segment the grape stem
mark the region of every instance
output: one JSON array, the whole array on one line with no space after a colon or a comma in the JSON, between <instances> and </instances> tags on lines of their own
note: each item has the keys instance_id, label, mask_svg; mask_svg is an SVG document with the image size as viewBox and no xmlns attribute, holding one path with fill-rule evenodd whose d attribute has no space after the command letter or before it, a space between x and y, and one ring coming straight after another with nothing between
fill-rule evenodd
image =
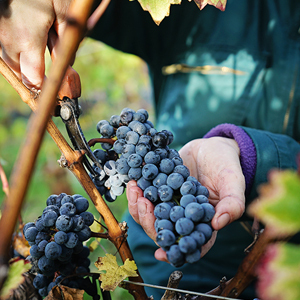
<instances>
[{"instance_id":1,"label":"grape stem","mask_svg":"<svg viewBox=\"0 0 300 300\"><path fill-rule=\"evenodd\" d=\"M108 143L112 145L115 143L115 140L111 138L95 138L90 140L89 139L88 144L91 148L92 147L96 144L99 143Z\"/></svg>"}]
</instances>

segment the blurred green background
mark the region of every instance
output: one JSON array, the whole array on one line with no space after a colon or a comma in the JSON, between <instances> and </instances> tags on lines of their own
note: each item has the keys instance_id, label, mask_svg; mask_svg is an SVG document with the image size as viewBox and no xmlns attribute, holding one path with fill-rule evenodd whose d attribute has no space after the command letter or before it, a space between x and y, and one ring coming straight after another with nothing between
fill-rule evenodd
<instances>
[{"instance_id":1,"label":"blurred green background","mask_svg":"<svg viewBox=\"0 0 300 300\"><path fill-rule=\"evenodd\" d=\"M129 107L135 109L143 108L147 109L150 115L150 121L155 122L152 109L151 96L148 77L148 71L145 63L135 56L119 52L101 43L86 38L82 43L77 53L74 68L80 75L82 86L82 95L79 101L83 112L79 119L82 128L87 141L92 138L100 137L95 127L98 121L104 119L109 120L111 115L119 114L124 107ZM87 197L83 189L71 172L66 169L60 168L57 161L60 157L60 152L50 136L46 133L37 161L34 173L24 203L22 213L23 222L29 222L35 220L41 213L45 205L46 200L49 195L64 192L71 195L77 193ZM27 125L30 117L31 111L9 84L0 75L0 101L1 105L0 116L0 159L6 175L9 178L27 133ZM122 222L122 216L127 207L127 201L124 195L109 205L118 220ZM116 250L106 241L101 240L101 245L91 255L92 271L97 270L92 267L98 256L104 256L105 252L102 247L109 253L115 254ZM134 299L125 291L119 288L112 293L112 299ZM68 139L64 126L60 118L54 118L55 122L68 141ZM0 184L0 205L2 205L5 195ZM96 217L100 216L91 204L89 209ZM46 69L49 69L51 62L47 57L46 62ZM95 146L92 150L100 146Z\"/></svg>"}]
</instances>

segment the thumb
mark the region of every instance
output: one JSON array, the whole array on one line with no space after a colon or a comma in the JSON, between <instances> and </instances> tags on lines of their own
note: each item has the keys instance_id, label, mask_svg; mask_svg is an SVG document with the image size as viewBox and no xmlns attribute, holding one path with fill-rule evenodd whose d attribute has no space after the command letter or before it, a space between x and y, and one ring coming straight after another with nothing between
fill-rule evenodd
<instances>
[{"instance_id":1,"label":"thumb","mask_svg":"<svg viewBox=\"0 0 300 300\"><path fill-rule=\"evenodd\" d=\"M211 222L214 229L219 230L234 221L241 217L245 210L245 180L241 170L238 172L233 172L227 169L222 172L221 186L219 190L219 201L215 207L215 215Z\"/></svg>"},{"instance_id":2,"label":"thumb","mask_svg":"<svg viewBox=\"0 0 300 300\"><path fill-rule=\"evenodd\" d=\"M58 94L59 98L62 99L66 96L67 97L71 99L78 98L81 96L81 83L79 75L70 65L66 71L66 72L60 88ZM57 52L58 38L58 37L54 29L50 29L48 39L48 47L51 54L51 57L53 61L56 59Z\"/></svg>"}]
</instances>

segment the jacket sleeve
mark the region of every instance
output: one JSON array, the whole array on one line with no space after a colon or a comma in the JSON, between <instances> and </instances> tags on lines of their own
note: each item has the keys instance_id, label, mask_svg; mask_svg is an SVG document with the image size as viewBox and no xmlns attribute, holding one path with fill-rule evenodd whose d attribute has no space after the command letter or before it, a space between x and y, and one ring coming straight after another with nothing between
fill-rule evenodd
<instances>
[{"instance_id":1,"label":"jacket sleeve","mask_svg":"<svg viewBox=\"0 0 300 300\"><path fill-rule=\"evenodd\" d=\"M289 136L251 128L242 127L252 140L255 146L256 150L257 161L256 170L254 178L253 185L249 198L251 200L257 197L257 189L260 184L267 182L268 178L268 174L271 169L278 169L282 170L287 169L297 169L297 158L300 153L300 144Z\"/></svg>"}]
</instances>

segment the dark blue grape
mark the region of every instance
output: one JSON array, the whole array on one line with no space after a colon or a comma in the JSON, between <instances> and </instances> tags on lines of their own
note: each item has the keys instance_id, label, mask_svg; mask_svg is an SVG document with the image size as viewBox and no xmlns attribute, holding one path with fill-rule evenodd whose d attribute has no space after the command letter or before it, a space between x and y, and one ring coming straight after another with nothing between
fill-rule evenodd
<instances>
[{"instance_id":1,"label":"dark blue grape","mask_svg":"<svg viewBox=\"0 0 300 300\"><path fill-rule=\"evenodd\" d=\"M208 198L209 196L209 192L208 190L205 186L199 185L198 184L197 189L196 195L203 195L207 197Z\"/></svg>"},{"instance_id":2,"label":"dark blue grape","mask_svg":"<svg viewBox=\"0 0 300 300\"><path fill-rule=\"evenodd\" d=\"M180 250L178 245L176 243L174 246L173 244L167 252L167 258L171 265L172 265L175 267L181 267L185 262L185 256Z\"/></svg>"},{"instance_id":3,"label":"dark blue grape","mask_svg":"<svg viewBox=\"0 0 300 300\"><path fill-rule=\"evenodd\" d=\"M212 230L211 226L205 223L200 223L195 226L195 230L200 232L203 233L206 239L206 242L211 238L212 234Z\"/></svg>"},{"instance_id":4,"label":"dark blue grape","mask_svg":"<svg viewBox=\"0 0 300 300\"><path fill-rule=\"evenodd\" d=\"M152 182L149 180L148 180L143 177L141 177L141 178L137 180L137 186L143 190L143 191L148 187L152 185Z\"/></svg>"},{"instance_id":5,"label":"dark blue grape","mask_svg":"<svg viewBox=\"0 0 300 300\"><path fill-rule=\"evenodd\" d=\"M168 142L168 138L165 133L161 132L157 132L157 133L153 135L152 140L153 145L157 147L163 148L167 146Z\"/></svg>"},{"instance_id":6,"label":"dark blue grape","mask_svg":"<svg viewBox=\"0 0 300 300\"><path fill-rule=\"evenodd\" d=\"M39 231L38 230L35 226L33 228L33 226L28 228L27 229L24 234L26 240L30 242L35 242L36 237Z\"/></svg>"},{"instance_id":7,"label":"dark blue grape","mask_svg":"<svg viewBox=\"0 0 300 300\"><path fill-rule=\"evenodd\" d=\"M64 204L60 207L60 213L61 215L74 216L76 212L76 206L73 204L68 202Z\"/></svg>"},{"instance_id":8,"label":"dark blue grape","mask_svg":"<svg viewBox=\"0 0 300 300\"><path fill-rule=\"evenodd\" d=\"M155 203L158 199L158 192L157 188L153 186L150 186L146 188L143 193L144 197L151 201L153 203Z\"/></svg>"},{"instance_id":9,"label":"dark blue grape","mask_svg":"<svg viewBox=\"0 0 300 300\"><path fill-rule=\"evenodd\" d=\"M53 260L58 258L61 254L62 253L62 249L60 245L53 241L47 244L45 248L45 254L46 258L51 259Z\"/></svg>"},{"instance_id":10,"label":"dark blue grape","mask_svg":"<svg viewBox=\"0 0 300 300\"><path fill-rule=\"evenodd\" d=\"M123 148L122 157L120 158L125 158L127 159L131 154L135 153L135 145L133 144L126 144L126 146L125 144Z\"/></svg>"},{"instance_id":11,"label":"dark blue grape","mask_svg":"<svg viewBox=\"0 0 300 300\"><path fill-rule=\"evenodd\" d=\"M168 158L164 158L166 159L162 159L159 166L159 169L161 172L169 175L173 171L175 166L174 162L170 159Z\"/></svg>"},{"instance_id":12,"label":"dark blue grape","mask_svg":"<svg viewBox=\"0 0 300 300\"><path fill-rule=\"evenodd\" d=\"M169 219L169 218L171 207L169 204L165 203L159 203L159 204L155 206L154 210L154 214L156 218L161 219Z\"/></svg>"},{"instance_id":13,"label":"dark blue grape","mask_svg":"<svg viewBox=\"0 0 300 300\"><path fill-rule=\"evenodd\" d=\"M118 115L115 115L111 116L109 123L115 128L118 128L120 124L121 120L120 121L120 116Z\"/></svg>"},{"instance_id":14,"label":"dark blue grape","mask_svg":"<svg viewBox=\"0 0 300 300\"><path fill-rule=\"evenodd\" d=\"M106 152L101 149L97 149L93 151L94 156L99 160L102 165L106 162L106 158L107 156Z\"/></svg>"},{"instance_id":15,"label":"dark blue grape","mask_svg":"<svg viewBox=\"0 0 300 300\"><path fill-rule=\"evenodd\" d=\"M54 195L50 195L47 199L46 202L47 206L50 205L55 205L56 203L56 201L57 195L53 194Z\"/></svg>"},{"instance_id":16,"label":"dark blue grape","mask_svg":"<svg viewBox=\"0 0 300 300\"><path fill-rule=\"evenodd\" d=\"M164 173L159 173L153 180L153 182L152 182L154 186L158 188L163 185L166 185L167 179L168 176Z\"/></svg>"},{"instance_id":17,"label":"dark blue grape","mask_svg":"<svg viewBox=\"0 0 300 300\"><path fill-rule=\"evenodd\" d=\"M79 239L78 234L77 232L77 234L73 232L69 232L68 234L67 232L67 240L64 245L68 248L72 248L71 249L75 247Z\"/></svg>"},{"instance_id":18,"label":"dark blue grape","mask_svg":"<svg viewBox=\"0 0 300 300\"><path fill-rule=\"evenodd\" d=\"M157 232L161 231L159 230L167 229L171 231L174 231L174 225L171 221L164 219L160 220L157 221L159 222L157 222L155 227Z\"/></svg>"},{"instance_id":19,"label":"dark blue grape","mask_svg":"<svg viewBox=\"0 0 300 300\"><path fill-rule=\"evenodd\" d=\"M58 217L55 224L57 229L63 231L67 232L68 231L72 228L73 224L73 220L70 216L64 215L62 215Z\"/></svg>"},{"instance_id":20,"label":"dark blue grape","mask_svg":"<svg viewBox=\"0 0 300 300\"><path fill-rule=\"evenodd\" d=\"M185 216L185 209L181 206L177 205L173 207L172 207L170 211L170 220L175 223L177 220Z\"/></svg>"},{"instance_id":21,"label":"dark blue grape","mask_svg":"<svg viewBox=\"0 0 300 300\"><path fill-rule=\"evenodd\" d=\"M160 161L160 157L159 154L155 153L155 151L150 151L144 156L144 160L146 164L153 164L157 165Z\"/></svg>"},{"instance_id":22,"label":"dark blue grape","mask_svg":"<svg viewBox=\"0 0 300 300\"><path fill-rule=\"evenodd\" d=\"M207 222L211 221L215 214L215 210L213 206L209 203L205 203L201 204L201 205L204 210L204 216L202 220L203 222Z\"/></svg>"},{"instance_id":23,"label":"dark blue grape","mask_svg":"<svg viewBox=\"0 0 300 300\"><path fill-rule=\"evenodd\" d=\"M74 200L72 196L68 195L64 196L61 200L61 205L65 204L66 203L70 203L74 204Z\"/></svg>"},{"instance_id":24,"label":"dark blue grape","mask_svg":"<svg viewBox=\"0 0 300 300\"><path fill-rule=\"evenodd\" d=\"M139 142L136 146L136 154L140 155L141 157L145 157L146 154L150 151L151 147L149 144Z\"/></svg>"},{"instance_id":25,"label":"dark blue grape","mask_svg":"<svg viewBox=\"0 0 300 300\"><path fill-rule=\"evenodd\" d=\"M39 249L38 245L32 245L30 248L30 255L34 258L39 258L43 256L44 254L44 252L39 250Z\"/></svg>"},{"instance_id":26,"label":"dark blue grape","mask_svg":"<svg viewBox=\"0 0 300 300\"><path fill-rule=\"evenodd\" d=\"M158 189L158 195L162 202L163 200L164 202L172 200L173 196L173 189L168 185L161 185Z\"/></svg>"},{"instance_id":27,"label":"dark blue grape","mask_svg":"<svg viewBox=\"0 0 300 300\"><path fill-rule=\"evenodd\" d=\"M152 164L145 164L142 169L142 176L147 180L151 180L155 178L158 174L158 167L157 169L156 165Z\"/></svg>"},{"instance_id":28,"label":"dark blue grape","mask_svg":"<svg viewBox=\"0 0 300 300\"><path fill-rule=\"evenodd\" d=\"M194 223L189 219L184 217L177 220L175 224L175 228L178 234L181 235L188 235L193 231L194 227Z\"/></svg>"},{"instance_id":29,"label":"dark blue grape","mask_svg":"<svg viewBox=\"0 0 300 300\"><path fill-rule=\"evenodd\" d=\"M43 225L46 227L50 227L54 226L56 221L58 217L58 215L55 211L51 210L47 210L49 211L44 212L42 216L43 221Z\"/></svg>"},{"instance_id":30,"label":"dark blue grape","mask_svg":"<svg viewBox=\"0 0 300 300\"><path fill-rule=\"evenodd\" d=\"M185 195L190 194L195 195L197 188L196 184L194 182L190 181L185 181L180 188L180 191L181 195Z\"/></svg>"},{"instance_id":31,"label":"dark blue grape","mask_svg":"<svg viewBox=\"0 0 300 300\"><path fill-rule=\"evenodd\" d=\"M206 241L206 237L205 237L204 233L196 230L194 230L189 236L193 238L196 242L197 244L197 248L200 249L204 245Z\"/></svg>"},{"instance_id":32,"label":"dark blue grape","mask_svg":"<svg viewBox=\"0 0 300 300\"><path fill-rule=\"evenodd\" d=\"M200 204L196 202L191 202L193 203L189 203L185 208L185 217L190 219L194 222L199 222L203 219L204 215L204 212L203 205Z\"/></svg>"},{"instance_id":33,"label":"dark blue grape","mask_svg":"<svg viewBox=\"0 0 300 300\"><path fill-rule=\"evenodd\" d=\"M127 158L127 162L130 168L136 168L141 166L143 162L143 160L142 156L139 156L141 155L134 153L136 154L132 154Z\"/></svg>"},{"instance_id":34,"label":"dark blue grape","mask_svg":"<svg viewBox=\"0 0 300 300\"><path fill-rule=\"evenodd\" d=\"M142 174L142 168L138 167L140 168L130 168L128 172L128 175L130 179L137 180L141 178Z\"/></svg>"},{"instance_id":35,"label":"dark blue grape","mask_svg":"<svg viewBox=\"0 0 300 300\"><path fill-rule=\"evenodd\" d=\"M175 243L176 239L175 235L174 234L171 230L166 229L162 229L164 230L159 231L156 237L156 240L157 244L161 247L169 247Z\"/></svg>"},{"instance_id":36,"label":"dark blue grape","mask_svg":"<svg viewBox=\"0 0 300 300\"><path fill-rule=\"evenodd\" d=\"M80 241L84 241L88 240L91 236L91 228L90 230L89 226L85 226L83 229L78 232L77 231L78 237L78 238Z\"/></svg>"},{"instance_id":37,"label":"dark blue grape","mask_svg":"<svg viewBox=\"0 0 300 300\"><path fill-rule=\"evenodd\" d=\"M25 224L23 228L23 234L25 234L25 231L30 227L35 227L35 223L33 222L29 222Z\"/></svg>"},{"instance_id":38,"label":"dark blue grape","mask_svg":"<svg viewBox=\"0 0 300 300\"><path fill-rule=\"evenodd\" d=\"M43 275L38 273L33 280L33 286L37 289L41 289L46 286L47 286L49 282L47 281L49 281L47 277Z\"/></svg>"},{"instance_id":39,"label":"dark blue grape","mask_svg":"<svg viewBox=\"0 0 300 300\"><path fill-rule=\"evenodd\" d=\"M178 173L182 175L185 178L183 179L187 179L190 175L190 172L188 168L186 166L182 165L178 165L174 168L173 172L176 173Z\"/></svg>"},{"instance_id":40,"label":"dark blue grape","mask_svg":"<svg viewBox=\"0 0 300 300\"><path fill-rule=\"evenodd\" d=\"M65 243L68 239L67 233L63 231L60 231L56 232L54 236L54 240L56 243L61 245Z\"/></svg>"},{"instance_id":41,"label":"dark blue grape","mask_svg":"<svg viewBox=\"0 0 300 300\"><path fill-rule=\"evenodd\" d=\"M197 244L195 240L190 236L184 236L180 238L178 245L181 252L186 254L191 253L193 253L197 248Z\"/></svg>"},{"instance_id":42,"label":"dark blue grape","mask_svg":"<svg viewBox=\"0 0 300 300\"><path fill-rule=\"evenodd\" d=\"M168 176L167 181L167 185L168 185L174 190L176 190L180 188L184 181L184 179L182 175L178 173L172 173Z\"/></svg>"},{"instance_id":43,"label":"dark blue grape","mask_svg":"<svg viewBox=\"0 0 300 300\"><path fill-rule=\"evenodd\" d=\"M123 150L123 148L126 144L126 143L125 139L117 139L119 140L115 141L113 146L114 150L117 154L122 154Z\"/></svg>"},{"instance_id":44,"label":"dark blue grape","mask_svg":"<svg viewBox=\"0 0 300 300\"><path fill-rule=\"evenodd\" d=\"M125 139L126 135L130 130L131 132L131 129L129 127L125 126L121 126L117 129L116 133L116 137L117 135L118 140L121 139Z\"/></svg>"},{"instance_id":45,"label":"dark blue grape","mask_svg":"<svg viewBox=\"0 0 300 300\"><path fill-rule=\"evenodd\" d=\"M76 212L77 214L85 211L89 208L89 203L87 199L83 197L81 197L77 198L74 202L76 203L74 203L76 208Z\"/></svg>"},{"instance_id":46,"label":"dark blue grape","mask_svg":"<svg viewBox=\"0 0 300 300\"><path fill-rule=\"evenodd\" d=\"M185 256L186 262L190 263L191 264L192 264L198 261L199 259L200 261L201 255L201 251L198 249L197 249L192 253L186 254Z\"/></svg>"},{"instance_id":47,"label":"dark blue grape","mask_svg":"<svg viewBox=\"0 0 300 300\"><path fill-rule=\"evenodd\" d=\"M139 135L138 133L133 131L129 131L126 135L125 140L128 143L126 144L131 144L136 145L138 143L139 139Z\"/></svg>"},{"instance_id":48,"label":"dark blue grape","mask_svg":"<svg viewBox=\"0 0 300 300\"><path fill-rule=\"evenodd\" d=\"M197 194L196 199L199 204L205 203L209 203L209 201L207 197L203 195L198 195Z\"/></svg>"},{"instance_id":49,"label":"dark blue grape","mask_svg":"<svg viewBox=\"0 0 300 300\"><path fill-rule=\"evenodd\" d=\"M80 215L83 219L85 223L85 225L90 226L92 225L94 221L94 217L93 214L87 211L83 212Z\"/></svg>"}]
</instances>

